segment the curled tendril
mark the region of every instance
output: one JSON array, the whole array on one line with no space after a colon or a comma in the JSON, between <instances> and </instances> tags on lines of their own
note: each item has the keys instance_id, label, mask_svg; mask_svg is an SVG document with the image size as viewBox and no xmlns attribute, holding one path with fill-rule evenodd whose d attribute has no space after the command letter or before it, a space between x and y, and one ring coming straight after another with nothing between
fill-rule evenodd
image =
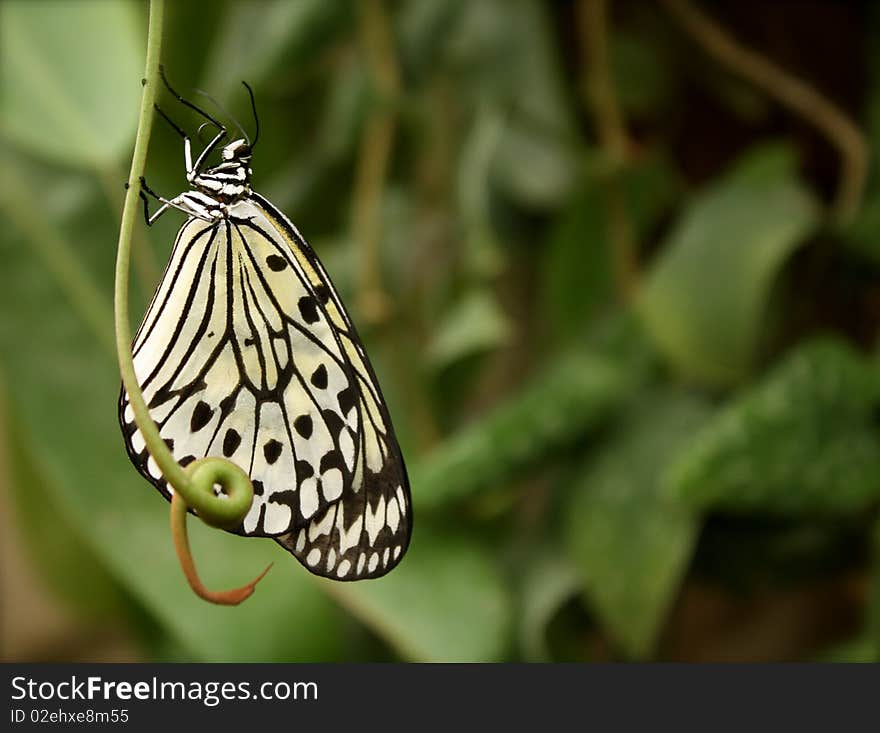
<instances>
[{"instance_id":1,"label":"curled tendril","mask_svg":"<svg viewBox=\"0 0 880 733\"><path fill-rule=\"evenodd\" d=\"M253 498L253 484L242 469L226 459L206 458L193 462L185 469L177 463L161 436L151 417L135 374L131 351L131 339L128 304L128 279L132 233L137 210L138 182L143 174L151 129L154 104L158 85L159 65L165 0L151 0L150 7L146 67L139 123L121 222L115 277L115 326L117 353L122 380L130 401L136 423L144 438L148 452L154 459L174 492L171 508L172 531L176 550L185 574L193 590L201 597L214 603L237 604L249 597L268 568L254 580L239 589L222 592L207 591L199 580L190 551L186 530L186 508L193 507L200 519L212 526L231 530L240 525L250 508Z\"/></svg>"},{"instance_id":2,"label":"curled tendril","mask_svg":"<svg viewBox=\"0 0 880 733\"><path fill-rule=\"evenodd\" d=\"M253 486L249 477L240 467L225 459L207 456L192 463L185 470L189 480L188 491L180 490L186 501L187 505L196 511L200 519L210 526L225 529L233 529L240 525L250 508L253 498Z\"/></svg>"}]
</instances>

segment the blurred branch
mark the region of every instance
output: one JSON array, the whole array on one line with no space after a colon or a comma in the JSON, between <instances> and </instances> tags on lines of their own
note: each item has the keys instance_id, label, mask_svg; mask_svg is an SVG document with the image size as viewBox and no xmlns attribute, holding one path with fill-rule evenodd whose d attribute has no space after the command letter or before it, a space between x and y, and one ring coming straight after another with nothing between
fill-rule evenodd
<instances>
[{"instance_id":1,"label":"blurred branch","mask_svg":"<svg viewBox=\"0 0 880 733\"><path fill-rule=\"evenodd\" d=\"M608 206L607 233L612 249L613 268L617 290L625 301L631 301L637 288L638 266L633 231L628 217L619 174L621 166L626 162L631 145L625 129L622 113L615 93L609 59L608 39L609 35L607 0L581 0L577 11L586 77L585 93L595 119L600 146L613 163L605 181Z\"/></svg>"},{"instance_id":2,"label":"blurred branch","mask_svg":"<svg viewBox=\"0 0 880 733\"><path fill-rule=\"evenodd\" d=\"M608 37L609 33L607 0L582 0L579 7L579 20L582 39L585 43L584 52L584 60L587 69L586 90L596 121L597 129L601 144L612 157L615 163L620 163L626 159L630 144L624 127L622 114L615 93L609 59Z\"/></svg>"},{"instance_id":3,"label":"blurred branch","mask_svg":"<svg viewBox=\"0 0 880 733\"><path fill-rule=\"evenodd\" d=\"M388 302L381 283L382 208L384 187L395 135L397 116L394 106L400 90L399 72L393 45L392 32L382 0L365 0L359 4L361 42L372 78L374 97L361 140L353 197L352 219L354 238L362 248L359 292L360 310L366 320L380 322L388 312Z\"/></svg>"},{"instance_id":4,"label":"blurred branch","mask_svg":"<svg viewBox=\"0 0 880 733\"><path fill-rule=\"evenodd\" d=\"M706 15L688 0L661 0L668 11L691 37L721 64L761 89L770 96L810 122L825 135L838 150L842 159L842 168L834 208L837 218L844 223L850 221L859 209L867 173L869 149L864 135L842 110L806 83L780 68L759 53L742 45L717 23Z\"/></svg>"}]
</instances>

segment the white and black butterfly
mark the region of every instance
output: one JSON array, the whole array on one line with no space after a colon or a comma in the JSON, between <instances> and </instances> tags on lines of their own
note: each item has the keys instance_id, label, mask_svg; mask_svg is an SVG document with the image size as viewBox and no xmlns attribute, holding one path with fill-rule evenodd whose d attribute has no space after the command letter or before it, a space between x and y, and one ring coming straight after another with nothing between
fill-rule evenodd
<instances>
[{"instance_id":1,"label":"white and black butterfly","mask_svg":"<svg viewBox=\"0 0 880 733\"><path fill-rule=\"evenodd\" d=\"M175 458L183 465L205 456L223 456L247 471L256 490L252 507L236 533L274 538L313 573L342 581L380 577L397 565L408 547L412 524L410 491L405 466L377 380L352 322L316 254L285 215L250 188L250 159L260 133L253 96L247 84L257 128L253 143L245 136L222 147L220 164L206 168L207 158L227 136L226 127L172 89L162 73L167 89L182 103L214 125L218 132L194 161L190 137L156 107L183 139L187 177L191 189L168 201L152 192L143 180L141 194L148 226L171 207L189 215L178 233L167 268L133 342L134 368L151 415ZM127 451L136 468L169 499L171 491L146 449L124 389L118 408ZM162 204L151 216L145 191Z\"/></svg>"}]
</instances>

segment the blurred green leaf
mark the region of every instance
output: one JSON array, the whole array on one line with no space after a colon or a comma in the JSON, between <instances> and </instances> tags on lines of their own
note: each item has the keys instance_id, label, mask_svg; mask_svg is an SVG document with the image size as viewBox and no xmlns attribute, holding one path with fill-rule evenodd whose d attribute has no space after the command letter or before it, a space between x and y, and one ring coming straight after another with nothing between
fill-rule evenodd
<instances>
[{"instance_id":1,"label":"blurred green leaf","mask_svg":"<svg viewBox=\"0 0 880 733\"><path fill-rule=\"evenodd\" d=\"M322 157L330 161L339 159L354 149L363 120L368 109L369 80L365 69L359 58L352 56L340 62L339 67L333 75L319 130Z\"/></svg>"},{"instance_id":2,"label":"blurred green leaf","mask_svg":"<svg viewBox=\"0 0 880 733\"><path fill-rule=\"evenodd\" d=\"M5 446L9 462L10 488L20 526L31 556L49 582L49 586L66 600L82 615L88 618L108 620L125 612L125 605L119 587L107 572L102 560L83 539L77 528L64 513L58 511L50 491L45 490L47 478L41 474L39 463L34 458L32 446L27 446L8 409L4 409L0 417L5 423L3 431L8 440ZM3 378L2 403L7 403L5 382Z\"/></svg>"},{"instance_id":3,"label":"blurred green leaf","mask_svg":"<svg viewBox=\"0 0 880 733\"><path fill-rule=\"evenodd\" d=\"M519 622L519 643L524 658L531 662L552 662L546 636L548 625L566 601L579 593L581 584L579 576L575 568L559 548L547 548L534 552L529 563L524 570L521 582L520 595L522 605Z\"/></svg>"},{"instance_id":4,"label":"blurred green leaf","mask_svg":"<svg viewBox=\"0 0 880 733\"><path fill-rule=\"evenodd\" d=\"M845 663L875 663L880 661L880 652L877 651L878 647L874 644L873 639L869 634L863 633L822 651L819 655L809 661L840 664Z\"/></svg>"},{"instance_id":5,"label":"blurred green leaf","mask_svg":"<svg viewBox=\"0 0 880 733\"><path fill-rule=\"evenodd\" d=\"M396 16L401 61L410 74L417 77L434 72L453 31L464 4L463 0L404 0L400 5L400 9Z\"/></svg>"},{"instance_id":6,"label":"blurred green leaf","mask_svg":"<svg viewBox=\"0 0 880 733\"><path fill-rule=\"evenodd\" d=\"M507 648L511 622L511 600L492 557L487 548L467 536L449 530L439 531L420 519L407 555L395 571L378 580L356 584L324 582L326 590L391 643L405 659L428 662L460 662L499 661Z\"/></svg>"},{"instance_id":7,"label":"blurred green leaf","mask_svg":"<svg viewBox=\"0 0 880 733\"><path fill-rule=\"evenodd\" d=\"M610 245L608 238L607 198L603 185L603 171L598 171L586 178L570 198L551 230L543 262L541 299L548 337L557 343L583 335L598 309L612 300L613 290ZM622 171L620 178L627 212L637 241L644 241L679 193L681 186L670 162L658 154Z\"/></svg>"},{"instance_id":8,"label":"blurred green leaf","mask_svg":"<svg viewBox=\"0 0 880 733\"><path fill-rule=\"evenodd\" d=\"M670 488L674 494L695 507L741 513L753 512L788 515L811 514L828 516L855 512L880 498L880 434L875 417L880 391L880 380L875 366L841 342L820 340L797 348L759 384L743 392L695 437L691 445L681 454L671 474Z\"/></svg>"},{"instance_id":9,"label":"blurred green leaf","mask_svg":"<svg viewBox=\"0 0 880 733\"><path fill-rule=\"evenodd\" d=\"M509 196L530 207L547 208L558 205L568 193L577 176L581 141L578 136L553 39L548 7L533 0L485 0L477 3L465 3L450 30L445 62L462 81L463 93L472 98L477 111L491 107L499 122L492 157L493 179Z\"/></svg>"},{"instance_id":10,"label":"blurred green leaf","mask_svg":"<svg viewBox=\"0 0 880 733\"><path fill-rule=\"evenodd\" d=\"M649 656L689 561L699 525L696 514L668 495L664 482L669 461L711 414L711 408L705 401L683 392L674 391L641 398L610 440L594 456L588 457L566 509L565 544L581 579L587 600L604 626L630 656L640 658Z\"/></svg>"},{"instance_id":11,"label":"blurred green leaf","mask_svg":"<svg viewBox=\"0 0 880 733\"><path fill-rule=\"evenodd\" d=\"M500 40L507 51L497 61L507 76L510 116L500 139L495 165L502 185L523 204L540 208L555 206L563 200L575 182L582 143L573 120L570 97L565 92L561 65L549 18L549 7L533 0L516 0L500 3L499 10L509 21L509 30L500 21L497 26L503 35ZM516 48L509 54L511 44Z\"/></svg>"},{"instance_id":12,"label":"blurred green leaf","mask_svg":"<svg viewBox=\"0 0 880 733\"><path fill-rule=\"evenodd\" d=\"M605 200L599 188L598 181L591 179L577 189L560 215L551 233L543 259L541 303L544 309L547 337L558 344L582 335L598 307L608 302L613 292L613 282L609 243L607 239Z\"/></svg>"},{"instance_id":13,"label":"blurred green leaf","mask_svg":"<svg viewBox=\"0 0 880 733\"><path fill-rule=\"evenodd\" d=\"M549 208L560 204L570 192L578 173L579 144L573 133L565 129L542 129L530 120L522 120L514 118L503 128L492 170L507 191L523 204L537 208Z\"/></svg>"},{"instance_id":14,"label":"blurred green leaf","mask_svg":"<svg viewBox=\"0 0 880 733\"><path fill-rule=\"evenodd\" d=\"M511 479L553 451L570 444L609 418L641 376L640 369L583 351L575 351L561 358L517 395L480 420L459 430L455 435L437 448L410 471L416 507L428 509L462 499Z\"/></svg>"},{"instance_id":15,"label":"blurred green leaf","mask_svg":"<svg viewBox=\"0 0 880 733\"><path fill-rule=\"evenodd\" d=\"M340 19L349 16L353 10L348 2L326 2L322 0L263 0L259 2L232 2L228 5L207 63L205 86L214 95L221 99L229 95L233 88L239 88L242 78L253 85L259 84L276 68L289 61L291 69L301 65L304 57L331 34Z\"/></svg>"},{"instance_id":16,"label":"blurred green leaf","mask_svg":"<svg viewBox=\"0 0 880 733\"><path fill-rule=\"evenodd\" d=\"M496 151L503 123L499 110L490 104L481 104L461 150L458 166L458 204L466 237L465 258L465 267L469 275L476 279L488 279L498 274L502 268L503 258L500 245L495 235L491 215L491 164Z\"/></svg>"},{"instance_id":17,"label":"blurred green leaf","mask_svg":"<svg viewBox=\"0 0 880 733\"><path fill-rule=\"evenodd\" d=\"M765 305L775 278L788 256L809 236L819 222L815 200L795 176L787 149L772 146L755 149L719 182L697 195L669 236L664 249L646 277L638 298L638 311L653 341L680 372L692 379L715 385L729 384L745 377L751 365Z\"/></svg>"},{"instance_id":18,"label":"blurred green leaf","mask_svg":"<svg viewBox=\"0 0 880 733\"><path fill-rule=\"evenodd\" d=\"M138 5L127 0L84 0L74 3L57 0L30 2L26 0L8 0L0 4L0 130L13 141L32 151L69 165L93 167L106 166L114 162L125 152L135 133L141 89L139 82L143 69L143 19Z\"/></svg>"},{"instance_id":19,"label":"blurred green leaf","mask_svg":"<svg viewBox=\"0 0 880 733\"><path fill-rule=\"evenodd\" d=\"M440 320L428 347L427 355L428 361L434 369L441 369L463 358L501 346L508 340L511 330L509 319L501 309L494 296L489 290L481 288L468 291Z\"/></svg>"}]
</instances>

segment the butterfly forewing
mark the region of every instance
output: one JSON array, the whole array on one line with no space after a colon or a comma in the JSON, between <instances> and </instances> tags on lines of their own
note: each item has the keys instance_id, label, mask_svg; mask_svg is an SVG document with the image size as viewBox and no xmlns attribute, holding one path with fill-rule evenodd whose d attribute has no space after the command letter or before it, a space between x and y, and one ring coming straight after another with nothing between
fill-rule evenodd
<instances>
[{"instance_id":1,"label":"butterfly forewing","mask_svg":"<svg viewBox=\"0 0 880 733\"><path fill-rule=\"evenodd\" d=\"M136 337L133 350L136 374L154 420L176 459L184 464L204 456L225 456L248 472L256 489L253 505L238 531L246 535L273 536L315 574L346 580L380 576L396 565L408 545L411 523L411 508L405 468L375 376L350 319L321 263L290 222L262 197L254 194L231 205L226 215L210 222L191 217L180 230L166 271ZM169 490L153 460L148 456L123 390L120 403L120 416L128 452L140 472L169 497Z\"/></svg>"}]
</instances>

